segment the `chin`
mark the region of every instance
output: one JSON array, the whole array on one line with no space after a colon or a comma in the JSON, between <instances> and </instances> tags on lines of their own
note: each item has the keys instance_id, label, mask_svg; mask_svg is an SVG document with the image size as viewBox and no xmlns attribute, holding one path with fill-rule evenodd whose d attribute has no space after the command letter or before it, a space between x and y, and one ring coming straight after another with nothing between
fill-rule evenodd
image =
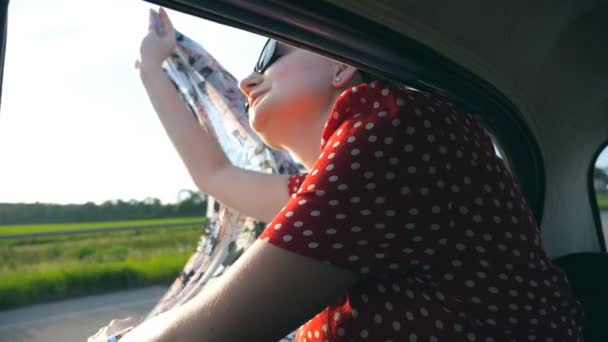
<instances>
[{"instance_id":1,"label":"chin","mask_svg":"<svg viewBox=\"0 0 608 342\"><path fill-rule=\"evenodd\" d=\"M268 120L265 120L263 115L259 115L258 113L254 113L254 115L251 115L249 119L249 123L253 131L257 134L264 144L274 149L283 149L271 138L267 124Z\"/></svg>"}]
</instances>

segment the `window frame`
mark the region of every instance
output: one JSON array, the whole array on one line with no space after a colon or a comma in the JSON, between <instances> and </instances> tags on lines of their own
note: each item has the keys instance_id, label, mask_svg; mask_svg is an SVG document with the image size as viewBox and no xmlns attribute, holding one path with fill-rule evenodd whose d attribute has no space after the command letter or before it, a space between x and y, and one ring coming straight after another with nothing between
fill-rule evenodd
<instances>
[{"instance_id":1,"label":"window frame","mask_svg":"<svg viewBox=\"0 0 608 342\"><path fill-rule=\"evenodd\" d=\"M606 242L606 237L604 233L603 226L595 189L594 182L594 172L596 163L599 156L605 149L608 149L608 137L594 153L589 167L587 176L588 184L588 191L592 214L598 236L598 240L600 245L600 249L603 253L607 251Z\"/></svg>"}]
</instances>

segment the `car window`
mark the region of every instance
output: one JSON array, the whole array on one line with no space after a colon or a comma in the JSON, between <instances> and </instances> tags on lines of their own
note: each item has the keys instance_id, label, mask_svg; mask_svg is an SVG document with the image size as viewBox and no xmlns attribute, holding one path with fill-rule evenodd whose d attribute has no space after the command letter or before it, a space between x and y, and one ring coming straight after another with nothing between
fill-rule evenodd
<instances>
[{"instance_id":1,"label":"car window","mask_svg":"<svg viewBox=\"0 0 608 342\"><path fill-rule=\"evenodd\" d=\"M594 193L595 202L597 215L598 215L597 220L599 223L605 242L608 238L608 145L603 148L594 162L592 174L592 189Z\"/></svg>"}]
</instances>

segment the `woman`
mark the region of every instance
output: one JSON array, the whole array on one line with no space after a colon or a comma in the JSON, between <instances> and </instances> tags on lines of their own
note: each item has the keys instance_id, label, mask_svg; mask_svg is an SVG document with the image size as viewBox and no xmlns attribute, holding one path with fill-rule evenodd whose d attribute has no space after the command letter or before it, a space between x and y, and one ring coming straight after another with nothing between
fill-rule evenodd
<instances>
[{"instance_id":1,"label":"woman","mask_svg":"<svg viewBox=\"0 0 608 342\"><path fill-rule=\"evenodd\" d=\"M158 37L151 28L141 45L140 71L142 80L163 125L198 187L234 208L253 217L270 222L256 243L245 252L229 272L190 302L145 322L122 338L126 341L207 341L277 340L299 326L297 341L528 341L576 341L581 339L582 307L572 298L565 275L552 266L540 243L538 228L521 193L503 162L494 153L492 142L469 113L464 112L440 96L391 85L382 81L364 82L365 75L356 68L273 40L268 41L252 74L239 84L248 98L251 126L269 146L291 152L310 171L305 175L289 177L254 173L231 166L214 139L197 126L160 66L175 46L172 24L161 9L164 36Z\"/></svg>"}]
</instances>

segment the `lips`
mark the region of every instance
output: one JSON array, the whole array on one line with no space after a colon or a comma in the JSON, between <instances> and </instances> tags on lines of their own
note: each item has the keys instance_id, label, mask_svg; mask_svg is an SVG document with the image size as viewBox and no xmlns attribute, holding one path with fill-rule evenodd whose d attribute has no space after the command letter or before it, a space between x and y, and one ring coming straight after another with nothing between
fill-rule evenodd
<instances>
[{"instance_id":1,"label":"lips","mask_svg":"<svg viewBox=\"0 0 608 342\"><path fill-rule=\"evenodd\" d=\"M249 101L250 107L254 107L253 106L258 98L267 92L268 91L259 91L261 92L256 92L252 94L249 98Z\"/></svg>"}]
</instances>

